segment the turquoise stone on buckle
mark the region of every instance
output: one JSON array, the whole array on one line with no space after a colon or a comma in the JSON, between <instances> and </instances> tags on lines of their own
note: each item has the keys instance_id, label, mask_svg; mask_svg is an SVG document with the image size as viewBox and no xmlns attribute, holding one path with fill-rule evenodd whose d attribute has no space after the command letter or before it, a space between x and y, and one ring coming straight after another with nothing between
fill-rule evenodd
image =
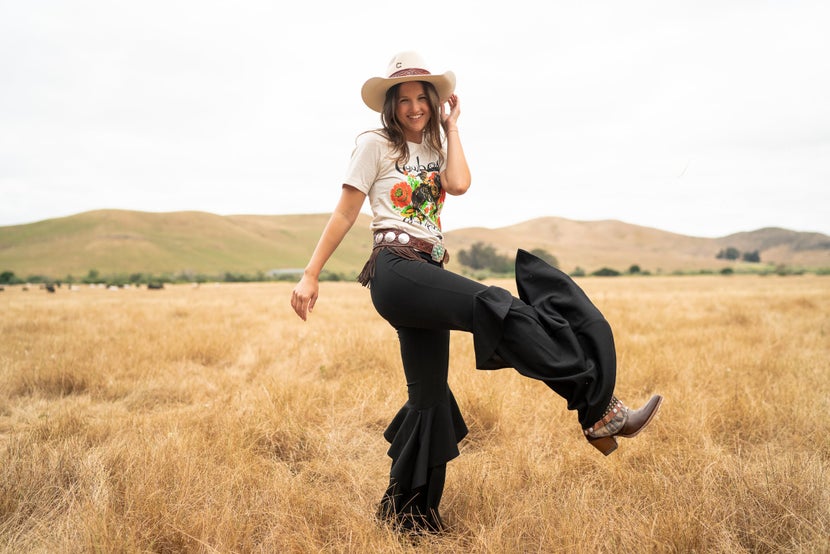
<instances>
[{"instance_id":1,"label":"turquoise stone on buckle","mask_svg":"<svg viewBox=\"0 0 830 554\"><path fill-rule=\"evenodd\" d=\"M443 261L445 250L444 246L441 244L435 244L432 249L431 257L434 261L439 263Z\"/></svg>"}]
</instances>

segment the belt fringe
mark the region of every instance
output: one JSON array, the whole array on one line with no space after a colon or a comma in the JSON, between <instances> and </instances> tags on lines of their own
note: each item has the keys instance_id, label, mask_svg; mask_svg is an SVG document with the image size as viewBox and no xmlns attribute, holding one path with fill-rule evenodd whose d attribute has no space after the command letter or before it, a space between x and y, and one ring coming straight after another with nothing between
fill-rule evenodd
<instances>
[{"instance_id":1,"label":"belt fringe","mask_svg":"<svg viewBox=\"0 0 830 554\"><path fill-rule=\"evenodd\" d=\"M365 287L370 288L371 281L374 277L377 257L382 249L387 249L396 255L405 259L427 263L427 262L414 247L386 245L376 245L373 249L369 258L363 268L357 279L359 283Z\"/></svg>"}]
</instances>

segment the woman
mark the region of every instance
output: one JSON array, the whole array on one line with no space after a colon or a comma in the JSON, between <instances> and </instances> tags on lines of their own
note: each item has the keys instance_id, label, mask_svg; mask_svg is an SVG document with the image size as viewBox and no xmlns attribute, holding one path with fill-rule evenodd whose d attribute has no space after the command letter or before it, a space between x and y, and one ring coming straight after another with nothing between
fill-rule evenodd
<instances>
[{"instance_id":1,"label":"woman","mask_svg":"<svg viewBox=\"0 0 830 554\"><path fill-rule=\"evenodd\" d=\"M459 135L460 100L454 93L454 73L431 74L418 54L404 51L391 60L385 77L369 78L361 92L365 105L381 114L382 128L359 136L342 188L341 197L292 296L291 303L298 316L306 321L318 298L320 272L355 221L367 195L371 201L374 248L358 280L370 288L372 301L379 314L397 330L409 398L384 433L392 460L390 483L380 503L379 516L406 530L437 532L444 528L438 509L444 485L446 463L458 455L457 444L468 431L447 383L450 330L473 332L476 366L480 369L514 368L522 374L542 381L567 400L569 409L576 410L586 439L607 456L617 447L616 437L633 437L652 420L663 398L655 395L641 410L632 411L613 396L617 367L610 325L569 277L521 249L517 254L516 271L519 299L503 288L490 287L442 269L449 256L443 247L440 214L446 195L462 195L469 189L471 177Z\"/></svg>"}]
</instances>

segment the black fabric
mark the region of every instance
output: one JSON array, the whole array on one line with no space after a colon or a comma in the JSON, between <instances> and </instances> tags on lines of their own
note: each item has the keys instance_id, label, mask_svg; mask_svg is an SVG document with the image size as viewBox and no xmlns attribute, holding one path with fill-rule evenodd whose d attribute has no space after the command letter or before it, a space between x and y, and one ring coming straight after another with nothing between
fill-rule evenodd
<instances>
[{"instance_id":1,"label":"black fabric","mask_svg":"<svg viewBox=\"0 0 830 554\"><path fill-rule=\"evenodd\" d=\"M566 324L571 328L582 351L584 362L590 368L586 386L582 389L587 405L585 417L580 421L585 428L602 418L604 409L610 404L616 381L616 349L611 326L585 293L568 275L553 267L534 255L520 249L517 253L515 266L517 287L520 299L532 306L550 333L556 333Z\"/></svg>"},{"instance_id":2,"label":"black fabric","mask_svg":"<svg viewBox=\"0 0 830 554\"><path fill-rule=\"evenodd\" d=\"M384 432L384 436L390 444L388 454L393 461L390 473L391 478L407 491L418 489L426 484L429 469L444 464L459 455L457 444L468 432L455 399L448 385L449 331L412 328L399 328L398 333L408 390L408 399Z\"/></svg>"},{"instance_id":3,"label":"black fabric","mask_svg":"<svg viewBox=\"0 0 830 554\"><path fill-rule=\"evenodd\" d=\"M393 478L383 496L378 509L378 516L384 521L398 527L403 530L418 533L426 532L431 533L437 533L445 530L445 525L439 511L439 506L443 491L446 473L446 463L429 468L426 484L414 489L408 489L402 486Z\"/></svg>"},{"instance_id":4,"label":"black fabric","mask_svg":"<svg viewBox=\"0 0 830 554\"><path fill-rule=\"evenodd\" d=\"M600 419L611 400L616 380L616 349L610 325L582 289L566 274L520 248L517 253L515 266L518 300L507 291L493 288L475 295L474 337L477 369L492 369L513 367L523 375L542 381L568 401L568 408L577 411L581 427L588 427ZM547 338L539 334L539 326L544 329Z\"/></svg>"},{"instance_id":5,"label":"black fabric","mask_svg":"<svg viewBox=\"0 0 830 554\"><path fill-rule=\"evenodd\" d=\"M411 504L411 498L424 498L424 490L436 485L429 480L431 473L458 455L457 443L466 435L467 429L447 382L450 329L473 333L476 367L480 369L514 368L523 375L542 381L566 400L569 409L576 410L582 427L588 427L600 418L613 392L616 374L615 350L610 327L582 290L566 275L523 250L517 253L516 271L519 299L503 288L488 286L445 270L425 255L417 261L396 256L393 251L382 249L377 254L370 291L375 308L398 332L409 398L383 434L391 445L388 452L392 460L390 481L396 492L384 496L387 507ZM437 511L438 503L429 503L419 508ZM390 495L404 500L391 502Z\"/></svg>"},{"instance_id":6,"label":"black fabric","mask_svg":"<svg viewBox=\"0 0 830 554\"><path fill-rule=\"evenodd\" d=\"M384 438L391 444L387 454L393 459L390 475L409 488L416 488L425 484L428 469L449 461L459 455L457 443L467 435L468 430L454 398L449 392L449 404L441 404L425 409L415 409L409 402L400 409L384 433Z\"/></svg>"},{"instance_id":7,"label":"black fabric","mask_svg":"<svg viewBox=\"0 0 830 554\"><path fill-rule=\"evenodd\" d=\"M357 278L358 282L365 287L369 287L374 276L376 259L381 249L387 249L394 253L398 256L403 258L421 262L425 261L421 256L422 253L412 248L387 245L386 246L374 247L370 256Z\"/></svg>"},{"instance_id":8,"label":"black fabric","mask_svg":"<svg viewBox=\"0 0 830 554\"><path fill-rule=\"evenodd\" d=\"M476 365L477 369L501 369L511 365L496 354L496 349L502 341L504 330L504 321L513 304L513 296L509 291L496 287L488 287L475 294L473 301L473 336Z\"/></svg>"}]
</instances>

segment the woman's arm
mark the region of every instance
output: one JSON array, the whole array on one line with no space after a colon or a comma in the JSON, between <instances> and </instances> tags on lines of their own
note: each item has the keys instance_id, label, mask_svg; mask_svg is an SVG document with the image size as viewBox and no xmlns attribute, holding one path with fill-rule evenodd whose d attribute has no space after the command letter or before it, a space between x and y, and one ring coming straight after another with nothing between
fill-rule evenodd
<instances>
[{"instance_id":1,"label":"woman's arm","mask_svg":"<svg viewBox=\"0 0 830 554\"><path fill-rule=\"evenodd\" d=\"M291 301L291 306L301 319L307 320L308 314L312 312L318 296L319 288L319 276L324 266L353 225L357 218L366 196L363 192L349 185L343 185L340 199L325 228L305 269L303 276L292 292Z\"/></svg>"},{"instance_id":2,"label":"woman's arm","mask_svg":"<svg viewBox=\"0 0 830 554\"><path fill-rule=\"evenodd\" d=\"M458 130L457 121L460 114L460 102L456 94L452 94L448 100L450 108L450 113L445 115L443 104L441 108L441 122L444 129L447 141L447 158L446 167L442 174L441 184L448 194L455 195L465 194L471 183L471 175L461 143Z\"/></svg>"}]
</instances>

